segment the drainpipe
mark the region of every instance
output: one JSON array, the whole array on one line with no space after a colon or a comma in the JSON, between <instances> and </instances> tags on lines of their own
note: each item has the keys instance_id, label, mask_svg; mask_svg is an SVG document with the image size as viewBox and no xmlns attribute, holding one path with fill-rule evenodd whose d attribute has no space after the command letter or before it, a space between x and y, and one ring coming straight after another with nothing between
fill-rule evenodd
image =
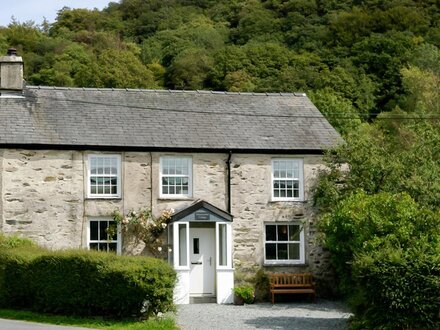
<instances>
[{"instance_id":1,"label":"drainpipe","mask_svg":"<svg viewBox=\"0 0 440 330\"><path fill-rule=\"evenodd\" d=\"M229 153L227 161L227 177L228 175L227 182L227 188L228 202L227 209L228 213L231 213L231 163L232 151L229 151Z\"/></svg>"}]
</instances>

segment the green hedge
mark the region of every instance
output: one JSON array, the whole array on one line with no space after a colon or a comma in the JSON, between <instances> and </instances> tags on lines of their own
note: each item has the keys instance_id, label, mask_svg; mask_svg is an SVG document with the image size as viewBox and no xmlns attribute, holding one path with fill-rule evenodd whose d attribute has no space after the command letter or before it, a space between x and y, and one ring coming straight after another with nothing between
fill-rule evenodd
<instances>
[{"instance_id":1,"label":"green hedge","mask_svg":"<svg viewBox=\"0 0 440 330\"><path fill-rule=\"evenodd\" d=\"M40 249L18 248L12 248L0 251L0 306L8 308L28 308L34 311L70 315L92 316L92 315L118 318L145 315L147 316L161 312L165 312L173 308L172 298L176 276L174 270L166 263L157 259L141 257L121 257L106 253L77 250L54 252L45 251Z\"/></svg>"},{"instance_id":2,"label":"green hedge","mask_svg":"<svg viewBox=\"0 0 440 330\"><path fill-rule=\"evenodd\" d=\"M440 249L432 251L422 251L418 248L411 248L407 250L397 249L382 249L372 254L366 254L358 257L352 266L358 283L359 299L356 308L356 313L360 328L377 329L440 329Z\"/></svg>"}]
</instances>

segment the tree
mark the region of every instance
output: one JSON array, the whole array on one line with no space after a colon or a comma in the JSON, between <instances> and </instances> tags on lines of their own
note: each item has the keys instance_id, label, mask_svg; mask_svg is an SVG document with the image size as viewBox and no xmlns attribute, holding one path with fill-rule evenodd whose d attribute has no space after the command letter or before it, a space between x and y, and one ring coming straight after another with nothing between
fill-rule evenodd
<instances>
[{"instance_id":1,"label":"tree","mask_svg":"<svg viewBox=\"0 0 440 330\"><path fill-rule=\"evenodd\" d=\"M340 134L344 136L355 130L361 124L361 120L356 109L353 106L351 102L330 89L323 89L307 93L313 102L330 123Z\"/></svg>"}]
</instances>

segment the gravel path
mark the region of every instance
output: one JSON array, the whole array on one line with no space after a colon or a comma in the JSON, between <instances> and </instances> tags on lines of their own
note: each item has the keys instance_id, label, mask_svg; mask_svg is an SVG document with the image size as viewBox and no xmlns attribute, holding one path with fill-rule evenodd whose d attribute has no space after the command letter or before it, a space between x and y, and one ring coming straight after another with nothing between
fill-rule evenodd
<instances>
[{"instance_id":1,"label":"gravel path","mask_svg":"<svg viewBox=\"0 0 440 330\"><path fill-rule=\"evenodd\" d=\"M346 307L340 302L320 300L316 304L310 303L268 304L268 303L239 306L230 305L202 304L178 305L177 322L181 329L232 329L236 330L247 329L292 329L311 330L328 329L341 330L347 328L347 320L351 315Z\"/></svg>"}]
</instances>

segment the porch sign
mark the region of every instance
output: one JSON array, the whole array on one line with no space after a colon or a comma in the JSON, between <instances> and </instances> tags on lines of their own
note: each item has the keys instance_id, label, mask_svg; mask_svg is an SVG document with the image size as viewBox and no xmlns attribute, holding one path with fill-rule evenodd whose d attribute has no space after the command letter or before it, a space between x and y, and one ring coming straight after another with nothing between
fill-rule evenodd
<instances>
[{"instance_id":1,"label":"porch sign","mask_svg":"<svg viewBox=\"0 0 440 330\"><path fill-rule=\"evenodd\" d=\"M227 304L233 302L234 269L232 267L232 230L231 226L232 216L228 213L204 201L200 201L173 215L171 222L169 240L173 251L170 259L177 274L177 281L174 293L174 303L179 304L189 304L192 297L215 298L218 304Z\"/></svg>"}]
</instances>

